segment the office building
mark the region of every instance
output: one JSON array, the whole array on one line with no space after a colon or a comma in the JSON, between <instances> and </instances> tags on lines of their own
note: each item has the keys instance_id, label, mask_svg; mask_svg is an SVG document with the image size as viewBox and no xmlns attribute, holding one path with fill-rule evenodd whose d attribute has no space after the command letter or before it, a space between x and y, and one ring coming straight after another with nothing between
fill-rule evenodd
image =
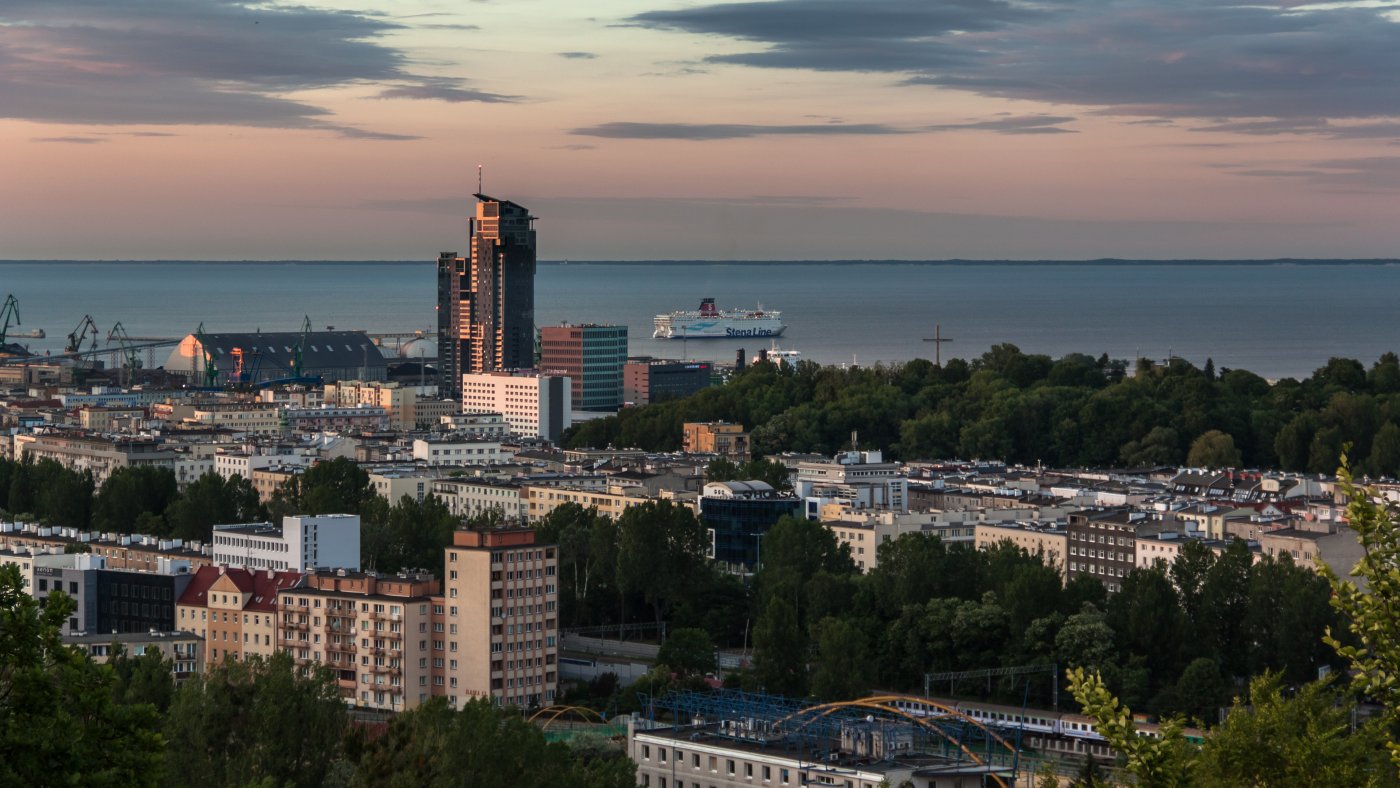
<instances>
[{"instance_id":1,"label":"office building","mask_svg":"<svg viewBox=\"0 0 1400 788\"><path fill-rule=\"evenodd\" d=\"M690 396L710 385L713 368L709 362L657 359L649 357L633 357L624 366L623 396L625 404L642 405Z\"/></svg>"},{"instance_id":2,"label":"office building","mask_svg":"<svg viewBox=\"0 0 1400 788\"><path fill-rule=\"evenodd\" d=\"M447 627L445 652L437 647L444 636L434 631L434 658L446 658L445 685L434 687L434 694L445 694L455 707L478 697L490 697L498 704L531 708L553 704L558 677L557 546L536 543L536 532L529 527L480 530L458 530L446 552L443 610Z\"/></svg>"},{"instance_id":3,"label":"office building","mask_svg":"<svg viewBox=\"0 0 1400 788\"><path fill-rule=\"evenodd\" d=\"M846 451L836 455L831 462L802 461L798 463L794 484L797 496L804 500L805 514L809 519L818 519L823 506L833 503L843 504L853 510L875 509L909 512L909 480L898 462L884 462L881 451Z\"/></svg>"},{"instance_id":4,"label":"office building","mask_svg":"<svg viewBox=\"0 0 1400 788\"><path fill-rule=\"evenodd\" d=\"M623 403L623 372L627 357L628 338L626 326L586 324L542 327L540 331L540 369L551 374L565 375L571 380L573 408L584 411L616 411Z\"/></svg>"},{"instance_id":5,"label":"office building","mask_svg":"<svg viewBox=\"0 0 1400 788\"><path fill-rule=\"evenodd\" d=\"M358 569L360 558L360 519L358 515L342 514L326 514L313 516L286 516L280 526L269 523L261 523L214 526L212 537L213 563L256 570L297 571L305 572L321 567Z\"/></svg>"},{"instance_id":6,"label":"office building","mask_svg":"<svg viewBox=\"0 0 1400 788\"><path fill-rule=\"evenodd\" d=\"M501 414L513 433L522 437L540 437L555 443L572 423L572 390L570 378L533 372L489 372L463 375L460 394L464 412L493 412Z\"/></svg>"},{"instance_id":7,"label":"office building","mask_svg":"<svg viewBox=\"0 0 1400 788\"><path fill-rule=\"evenodd\" d=\"M62 634L118 633L173 629L176 621L175 604L192 579L190 564L182 561L166 561L159 572L143 572L108 569L104 557L86 553L63 555L37 556L33 562L29 593L41 602L53 592L62 591L74 599L76 606L62 630Z\"/></svg>"},{"instance_id":8,"label":"office building","mask_svg":"<svg viewBox=\"0 0 1400 788\"><path fill-rule=\"evenodd\" d=\"M460 396L463 374L533 367L534 355L534 280L536 268L536 236L531 215L525 207L477 193L476 217L468 220L470 256L458 257L453 253L442 253L438 260L438 335L440 379L438 391L455 399Z\"/></svg>"},{"instance_id":9,"label":"office building","mask_svg":"<svg viewBox=\"0 0 1400 788\"><path fill-rule=\"evenodd\" d=\"M801 502L794 496L777 492L767 483L760 481L729 481L706 483L700 502L700 520L711 536L710 557L732 572L744 574L758 570L762 556L761 542L764 534L784 516L801 516Z\"/></svg>"}]
</instances>

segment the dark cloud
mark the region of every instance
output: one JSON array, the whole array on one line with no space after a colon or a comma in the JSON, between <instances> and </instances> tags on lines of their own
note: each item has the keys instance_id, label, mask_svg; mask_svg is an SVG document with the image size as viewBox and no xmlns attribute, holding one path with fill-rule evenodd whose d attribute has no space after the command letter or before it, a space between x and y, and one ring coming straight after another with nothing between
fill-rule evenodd
<instances>
[{"instance_id":1,"label":"dark cloud","mask_svg":"<svg viewBox=\"0 0 1400 788\"><path fill-rule=\"evenodd\" d=\"M1028 115L1026 116L1007 116L985 121L980 121L952 124L944 124L925 127L929 131L983 130L1012 135L1075 133L1072 129L1062 128L1058 125L1077 120L1072 116Z\"/></svg>"},{"instance_id":2,"label":"dark cloud","mask_svg":"<svg viewBox=\"0 0 1400 788\"><path fill-rule=\"evenodd\" d=\"M480 26L474 24L452 23L432 23L428 24L416 25L414 26L423 29L438 30L476 31L480 30Z\"/></svg>"},{"instance_id":3,"label":"dark cloud","mask_svg":"<svg viewBox=\"0 0 1400 788\"><path fill-rule=\"evenodd\" d=\"M1252 120L1216 123L1212 125L1196 127L1191 130L1202 132L1220 132L1253 135L1266 135L1287 134L1319 136L1332 139L1400 139L1400 122L1388 121L1349 123L1335 123L1323 118L1273 118L1264 120Z\"/></svg>"},{"instance_id":4,"label":"dark cloud","mask_svg":"<svg viewBox=\"0 0 1400 788\"><path fill-rule=\"evenodd\" d=\"M382 36L401 27L397 22L368 15L296 5L270 5L244 0L70 0L60 3L43 0L8 0L0 5L0 117L59 123L114 125L135 124L214 124L327 130L347 136L398 139L406 137L352 129L328 120L326 109L284 96L289 92L371 83L438 85L438 81L419 77L408 69L404 53L378 42Z\"/></svg>"},{"instance_id":5,"label":"dark cloud","mask_svg":"<svg viewBox=\"0 0 1400 788\"><path fill-rule=\"evenodd\" d=\"M771 136L812 135L889 135L906 134L912 132L882 124L806 124L784 125L611 122L592 126L572 129L570 133L575 135L619 139L650 139L703 141Z\"/></svg>"},{"instance_id":6,"label":"dark cloud","mask_svg":"<svg viewBox=\"0 0 1400 788\"><path fill-rule=\"evenodd\" d=\"M1098 108L1101 113L1149 118L1232 119L1321 118L1385 118L1400 115L1400 29L1386 4L1221 3L1216 0L1096 0L1019 3L973 0L933 3L922 0L766 0L715 4L634 15L628 23L643 27L723 36L760 45L747 52L713 55L708 61L771 68L881 72L901 76L901 83L958 89L991 96Z\"/></svg>"},{"instance_id":7,"label":"dark cloud","mask_svg":"<svg viewBox=\"0 0 1400 788\"><path fill-rule=\"evenodd\" d=\"M1298 167L1268 168L1241 166L1230 170L1240 176L1299 180L1311 186L1338 192L1389 193L1400 191L1400 156L1382 156L1332 159L1313 162Z\"/></svg>"},{"instance_id":8,"label":"dark cloud","mask_svg":"<svg viewBox=\"0 0 1400 788\"><path fill-rule=\"evenodd\" d=\"M43 143L55 143L76 144L85 145L90 144L105 143L107 140L89 137L69 136L57 136L55 137L46 137L32 138L30 142Z\"/></svg>"},{"instance_id":9,"label":"dark cloud","mask_svg":"<svg viewBox=\"0 0 1400 788\"><path fill-rule=\"evenodd\" d=\"M455 103L470 102L493 103L514 103L522 97L494 93L465 87L458 80L438 79L423 79L414 84L403 85L387 88L374 97L381 99L400 99L433 100Z\"/></svg>"},{"instance_id":10,"label":"dark cloud","mask_svg":"<svg viewBox=\"0 0 1400 788\"><path fill-rule=\"evenodd\" d=\"M558 53L560 57L563 57L569 59L594 59L598 56L595 53L582 51L568 51Z\"/></svg>"}]
</instances>

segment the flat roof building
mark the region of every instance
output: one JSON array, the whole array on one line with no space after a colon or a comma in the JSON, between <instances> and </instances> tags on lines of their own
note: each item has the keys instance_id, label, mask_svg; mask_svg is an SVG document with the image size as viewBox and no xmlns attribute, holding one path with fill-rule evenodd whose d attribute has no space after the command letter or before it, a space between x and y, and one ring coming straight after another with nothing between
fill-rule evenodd
<instances>
[{"instance_id":1,"label":"flat roof building","mask_svg":"<svg viewBox=\"0 0 1400 788\"><path fill-rule=\"evenodd\" d=\"M213 563L256 570L297 571L305 572L324 567L358 569L360 560L360 517L344 513L308 516L286 516L280 526L269 523L214 525L211 542Z\"/></svg>"},{"instance_id":2,"label":"flat roof building","mask_svg":"<svg viewBox=\"0 0 1400 788\"><path fill-rule=\"evenodd\" d=\"M626 326L590 324L576 325L560 325L540 328L540 353L539 368L544 371L567 376L571 382L573 408L584 411L616 411L623 403L623 370L627 358L628 338Z\"/></svg>"}]
</instances>

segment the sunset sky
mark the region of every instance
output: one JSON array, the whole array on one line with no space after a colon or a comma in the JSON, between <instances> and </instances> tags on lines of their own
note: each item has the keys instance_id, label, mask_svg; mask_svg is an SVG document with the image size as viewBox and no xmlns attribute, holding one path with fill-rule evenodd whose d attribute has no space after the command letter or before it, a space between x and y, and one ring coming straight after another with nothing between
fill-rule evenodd
<instances>
[{"instance_id":1,"label":"sunset sky","mask_svg":"<svg viewBox=\"0 0 1400 788\"><path fill-rule=\"evenodd\" d=\"M305 5L208 0L0 0L0 259L434 259L439 251L460 250L480 163L487 193L523 203L540 215L541 258L614 259L1395 257L1400 249L1400 6L1389 2L1235 4L1192 0L774 0L730 3L647 0L552 0L341 2Z\"/></svg>"}]
</instances>

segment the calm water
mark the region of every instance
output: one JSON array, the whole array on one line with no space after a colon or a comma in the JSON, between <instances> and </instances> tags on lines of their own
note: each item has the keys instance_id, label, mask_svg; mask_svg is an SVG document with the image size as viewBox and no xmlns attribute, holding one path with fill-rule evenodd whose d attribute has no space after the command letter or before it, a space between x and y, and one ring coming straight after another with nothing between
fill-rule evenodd
<instances>
[{"instance_id":1,"label":"calm water","mask_svg":"<svg viewBox=\"0 0 1400 788\"><path fill-rule=\"evenodd\" d=\"M783 312L788 328L780 347L800 350L805 358L830 363L931 358L934 323L953 341L942 348L945 356L975 357L999 341L1055 357L1073 351L1119 358L1181 356L1201 365L1210 356L1218 366L1247 368L1269 377L1305 375L1335 354L1358 358L1369 364L1383 352L1400 349L1400 265L1206 265L911 265L882 263L822 264L541 264L537 280L537 321L544 326L562 321L624 323L630 328L632 353L729 361L741 346L752 356L760 345L755 341L652 341L652 316L659 312L696 308L701 297L714 296L722 308L757 305ZM298 330L304 314L316 325L384 332L427 328L434 324L435 282L433 264L159 263L0 263L0 294L13 293L19 298L23 330L45 328L47 340L19 339L36 350L58 350L84 314L91 314L104 333L119 320L131 335L178 337L203 322L207 331Z\"/></svg>"}]
</instances>

